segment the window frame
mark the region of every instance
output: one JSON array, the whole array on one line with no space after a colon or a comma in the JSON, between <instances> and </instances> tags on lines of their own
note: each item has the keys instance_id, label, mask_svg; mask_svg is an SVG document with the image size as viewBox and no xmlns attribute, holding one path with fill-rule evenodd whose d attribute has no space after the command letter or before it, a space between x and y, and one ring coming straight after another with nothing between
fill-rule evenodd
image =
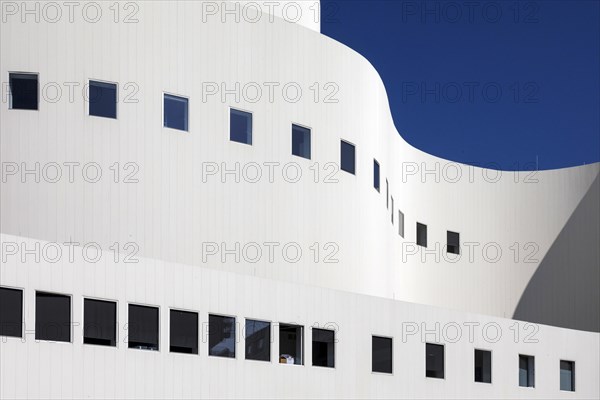
<instances>
[{"instance_id":1,"label":"window frame","mask_svg":"<svg viewBox=\"0 0 600 400\"><path fill-rule=\"evenodd\" d=\"M444 343L432 342L425 342L425 378L428 379L442 380L446 380L446 364L445 345ZM443 377L441 377L427 376L427 347L428 345L437 346L441 346L442 350L442 356L443 360L442 365L442 373Z\"/></svg>"},{"instance_id":2,"label":"window frame","mask_svg":"<svg viewBox=\"0 0 600 400\"><path fill-rule=\"evenodd\" d=\"M398 222L399 228L398 233L403 239L405 236L405 231L404 227L405 223L405 216L403 212L399 209L398 210Z\"/></svg>"},{"instance_id":3,"label":"window frame","mask_svg":"<svg viewBox=\"0 0 600 400\"><path fill-rule=\"evenodd\" d=\"M562 392L576 392L576 362L571 360L561 358L560 360L559 358L559 390ZM560 374L562 370L561 365L562 362L566 362L571 364L571 390L562 389L561 384Z\"/></svg>"},{"instance_id":4,"label":"window frame","mask_svg":"<svg viewBox=\"0 0 600 400\"><path fill-rule=\"evenodd\" d=\"M38 72L12 71L7 71L8 75L7 83L9 95L8 98L8 110L29 111L40 111L41 104L40 97L41 99L40 78L40 73ZM11 74L20 75L33 75L37 76L37 102L36 109L13 108L13 98L12 91L10 85L10 78Z\"/></svg>"},{"instance_id":5,"label":"window frame","mask_svg":"<svg viewBox=\"0 0 600 400\"><path fill-rule=\"evenodd\" d=\"M127 302L127 321L128 331L129 333L130 315L130 311L129 306L133 305L134 306L144 307L151 308L155 308L158 310L157 331L157 339L158 341L156 350L148 349L139 349L129 346L130 341L129 340L130 334L127 335L127 349L136 351L153 352L159 353L162 349L161 333L162 335L161 324L162 319L161 316L162 310L161 306L157 305L148 304L135 302Z\"/></svg>"},{"instance_id":6,"label":"window frame","mask_svg":"<svg viewBox=\"0 0 600 400\"><path fill-rule=\"evenodd\" d=\"M168 351L169 354L180 354L186 356L198 356L200 353L201 342L200 337L201 333L201 329L200 312L195 310L188 309L177 307L168 307L168 311L167 321L169 330ZM171 351L172 336L171 333L171 311L176 311L196 314L197 320L196 325L196 346L197 352L193 353L175 352Z\"/></svg>"},{"instance_id":7,"label":"window frame","mask_svg":"<svg viewBox=\"0 0 600 400\"><path fill-rule=\"evenodd\" d=\"M254 129L255 121L254 114L252 111L245 109L229 106L228 105L227 112L227 132L228 142L233 143L242 144L250 147L254 146ZM245 113L250 114L251 118L251 126L250 139L250 143L243 142L232 140L231 135L231 114L232 110Z\"/></svg>"},{"instance_id":8,"label":"window frame","mask_svg":"<svg viewBox=\"0 0 600 400\"><path fill-rule=\"evenodd\" d=\"M25 288L13 286L1 285L0 288L3 288L11 290L16 290L21 291L21 335L19 336L8 336L0 335L0 338L14 338L23 339L24 337L25 314ZM35 309L34 311L34 316L35 314Z\"/></svg>"},{"instance_id":9,"label":"window frame","mask_svg":"<svg viewBox=\"0 0 600 400\"><path fill-rule=\"evenodd\" d=\"M74 331L73 316L74 318L73 309L73 295L52 291L42 290L44 289L37 290L37 288L34 292L34 305L33 303L34 311L34 323L35 331L34 336L36 340L54 343L72 344L74 339ZM70 312L69 319L69 329L70 341L59 341L44 339L37 339L37 293L43 293L60 296L68 297L69 299Z\"/></svg>"},{"instance_id":10,"label":"window frame","mask_svg":"<svg viewBox=\"0 0 600 400\"><path fill-rule=\"evenodd\" d=\"M535 358L535 356L522 353L518 353L518 372L520 373L520 365L521 357L528 357L528 368L527 372L528 376L528 385L523 387L520 383L520 375L518 377L518 387L528 389L535 389L536 385ZM531 381L532 379L531 385L529 381L531 375L532 376ZM529 368L531 366L532 371L530 373ZM533 361L530 366L529 361Z\"/></svg>"},{"instance_id":11,"label":"window frame","mask_svg":"<svg viewBox=\"0 0 600 400\"><path fill-rule=\"evenodd\" d=\"M379 163L377 159L373 158L373 182L375 190L379 193L381 193L381 168Z\"/></svg>"},{"instance_id":12,"label":"window frame","mask_svg":"<svg viewBox=\"0 0 600 400\"><path fill-rule=\"evenodd\" d=\"M447 230L446 252L448 254L460 255L460 232ZM451 234L456 234L456 235L458 239L457 250L456 254L455 252L450 252L450 246L449 239Z\"/></svg>"},{"instance_id":13,"label":"window frame","mask_svg":"<svg viewBox=\"0 0 600 400\"><path fill-rule=\"evenodd\" d=\"M236 360L238 357L238 346L237 339L238 341L237 328L237 323L238 321L236 316L227 314L208 312L207 321L208 332L207 333L207 351L208 357L212 358L223 359ZM210 316L224 318L233 318L233 333L234 337L233 344L234 356L232 357L216 355L211 354L210 337Z\"/></svg>"},{"instance_id":14,"label":"window frame","mask_svg":"<svg viewBox=\"0 0 600 400\"><path fill-rule=\"evenodd\" d=\"M312 133L313 129L312 128L302 124L293 122L291 124L291 144L292 150L291 152L292 156L298 157L307 160L312 160ZM310 144L309 145L309 153L310 153L308 158L303 156L297 155L293 153L293 134L294 126L308 130Z\"/></svg>"},{"instance_id":15,"label":"window frame","mask_svg":"<svg viewBox=\"0 0 600 400\"><path fill-rule=\"evenodd\" d=\"M371 334L371 370L371 374L378 374L388 376L394 376L394 337L389 335ZM373 338L378 338L389 339L391 344L391 350L390 348L391 358L391 372L375 371L373 369Z\"/></svg>"},{"instance_id":16,"label":"window frame","mask_svg":"<svg viewBox=\"0 0 600 400\"><path fill-rule=\"evenodd\" d=\"M103 348L115 348L115 349L119 347L119 301L114 299L101 298L97 297L83 295L81 301L81 312L82 330L81 343L86 346L99 346ZM84 342L85 338L85 300L91 300L108 302L115 303L115 346L93 344Z\"/></svg>"},{"instance_id":17,"label":"window frame","mask_svg":"<svg viewBox=\"0 0 600 400\"><path fill-rule=\"evenodd\" d=\"M357 154L357 147L355 143L348 141L350 140L342 139L340 137L340 159L339 157L340 162L339 166L341 171L343 171L351 175L356 176L358 175ZM354 172L350 172L344 169L343 170L342 161L342 142L347 144L353 147L354 151L353 163L354 165Z\"/></svg>"},{"instance_id":18,"label":"window frame","mask_svg":"<svg viewBox=\"0 0 600 400\"><path fill-rule=\"evenodd\" d=\"M302 367L306 365L306 356L305 358L306 351L305 326L297 323L277 322L278 330L278 334L277 338L278 342L277 355L277 360L278 364L283 365L290 366L300 366ZM284 364L280 362L281 354L282 356L281 347L281 329L282 325L288 327L293 327L300 328L301 336L300 334L301 360L300 364ZM294 361L298 358L295 356Z\"/></svg>"},{"instance_id":19,"label":"window frame","mask_svg":"<svg viewBox=\"0 0 600 400\"><path fill-rule=\"evenodd\" d=\"M479 383L487 385L491 385L494 383L493 366L493 351L490 349L478 348L474 348L474 353L473 351L474 358L475 356L477 351L488 352L490 353L490 382L486 382L480 381L475 380L475 361L474 359L473 368L474 366L473 373L474 383Z\"/></svg>"},{"instance_id":20,"label":"window frame","mask_svg":"<svg viewBox=\"0 0 600 400\"><path fill-rule=\"evenodd\" d=\"M262 319L250 317L244 317L243 340L244 338L244 360L247 361L261 362L261 363L265 362L272 363L273 361L273 353L272 355L273 349L274 340L273 331L273 325L274 327L273 321L266 319ZM247 347L246 342L247 338L246 329L248 320L249 321L267 323L269 324L269 360L262 360L247 358Z\"/></svg>"},{"instance_id":21,"label":"window frame","mask_svg":"<svg viewBox=\"0 0 600 400\"><path fill-rule=\"evenodd\" d=\"M87 105L86 110L86 116L91 117L102 118L106 120L119 120L119 97L120 91L118 82L100 79L88 78L87 81L87 88L86 97L84 102L84 106ZM90 98L91 81L107 84L115 85L115 117L110 117L95 115L90 113L90 107L91 103Z\"/></svg>"},{"instance_id":22,"label":"window frame","mask_svg":"<svg viewBox=\"0 0 600 400\"><path fill-rule=\"evenodd\" d=\"M416 238L415 242L417 246L422 246L420 247L428 248L428 225L424 223L416 221ZM419 225L424 226L425 230L425 245L421 244L419 244Z\"/></svg>"},{"instance_id":23,"label":"window frame","mask_svg":"<svg viewBox=\"0 0 600 400\"><path fill-rule=\"evenodd\" d=\"M191 132L190 110L190 106L191 100L189 96L182 95L173 93L174 92L163 91L162 102L161 106L162 114L162 128L168 129L179 132L183 132L187 133ZM178 98L187 100L187 108L186 119L187 119L186 123L187 129L184 130L171 127L165 126L165 100L166 96L176 97Z\"/></svg>"},{"instance_id":24,"label":"window frame","mask_svg":"<svg viewBox=\"0 0 600 400\"><path fill-rule=\"evenodd\" d=\"M311 363L313 367L321 368L336 369L336 331L332 329L328 329L316 327L311 327ZM315 365L314 354L314 342L315 344L314 335L314 331L320 331L331 332L333 335L333 340L331 344L333 348L333 366L321 365Z\"/></svg>"}]
</instances>

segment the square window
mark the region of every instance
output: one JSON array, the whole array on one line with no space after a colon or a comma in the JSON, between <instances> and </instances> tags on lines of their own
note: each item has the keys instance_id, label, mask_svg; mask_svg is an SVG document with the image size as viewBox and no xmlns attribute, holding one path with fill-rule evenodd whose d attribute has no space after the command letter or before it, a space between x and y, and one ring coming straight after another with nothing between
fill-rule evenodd
<instances>
[{"instance_id":1,"label":"square window","mask_svg":"<svg viewBox=\"0 0 600 400\"><path fill-rule=\"evenodd\" d=\"M374 187L379 193L380 191L380 166L377 160L374 160L373 168L374 174L373 178L374 180Z\"/></svg>"},{"instance_id":2,"label":"square window","mask_svg":"<svg viewBox=\"0 0 600 400\"><path fill-rule=\"evenodd\" d=\"M252 115L251 113L238 110L234 109L230 109L230 140L236 142L252 145Z\"/></svg>"},{"instance_id":3,"label":"square window","mask_svg":"<svg viewBox=\"0 0 600 400\"><path fill-rule=\"evenodd\" d=\"M23 315L23 290L0 287L0 336L22 337Z\"/></svg>"},{"instance_id":4,"label":"square window","mask_svg":"<svg viewBox=\"0 0 600 400\"><path fill-rule=\"evenodd\" d=\"M519 386L524 387L535 387L535 360L533 356L523 355L519 355Z\"/></svg>"},{"instance_id":5,"label":"square window","mask_svg":"<svg viewBox=\"0 0 600 400\"><path fill-rule=\"evenodd\" d=\"M303 328L302 326L286 324L279 324L280 356L279 362L283 364L288 364L303 365L303 356L304 352L303 337Z\"/></svg>"},{"instance_id":6,"label":"square window","mask_svg":"<svg viewBox=\"0 0 600 400\"><path fill-rule=\"evenodd\" d=\"M159 309L156 307L129 304L128 328L128 348L157 351L159 350Z\"/></svg>"},{"instance_id":7,"label":"square window","mask_svg":"<svg viewBox=\"0 0 600 400\"><path fill-rule=\"evenodd\" d=\"M84 299L84 319L83 340L85 344L90 344L108 346L116 346L116 302L96 300L92 299Z\"/></svg>"},{"instance_id":8,"label":"square window","mask_svg":"<svg viewBox=\"0 0 600 400\"><path fill-rule=\"evenodd\" d=\"M9 87L10 91L9 106L10 109L32 110L38 110L38 75L31 73L9 73Z\"/></svg>"},{"instance_id":9,"label":"square window","mask_svg":"<svg viewBox=\"0 0 600 400\"><path fill-rule=\"evenodd\" d=\"M392 344L392 338L375 336L372 336L372 372L387 373L392 374L392 357L393 353Z\"/></svg>"},{"instance_id":10,"label":"square window","mask_svg":"<svg viewBox=\"0 0 600 400\"><path fill-rule=\"evenodd\" d=\"M164 107L163 111L164 121L164 127L185 131L188 131L188 100L187 98L166 94L164 94Z\"/></svg>"},{"instance_id":11,"label":"square window","mask_svg":"<svg viewBox=\"0 0 600 400\"><path fill-rule=\"evenodd\" d=\"M343 140L341 142L341 170L345 171L352 174L355 174L355 146Z\"/></svg>"},{"instance_id":12,"label":"square window","mask_svg":"<svg viewBox=\"0 0 600 400\"><path fill-rule=\"evenodd\" d=\"M437 344L426 343L426 377L444 379L444 346Z\"/></svg>"},{"instance_id":13,"label":"square window","mask_svg":"<svg viewBox=\"0 0 600 400\"><path fill-rule=\"evenodd\" d=\"M271 350L270 346L271 342L271 324L268 322L253 320L246 320L245 331L245 358L249 360L268 361L272 360L270 354Z\"/></svg>"},{"instance_id":14,"label":"square window","mask_svg":"<svg viewBox=\"0 0 600 400\"><path fill-rule=\"evenodd\" d=\"M192 354L198 354L198 314L194 312L175 310L170 310L170 352Z\"/></svg>"},{"instance_id":15,"label":"square window","mask_svg":"<svg viewBox=\"0 0 600 400\"><path fill-rule=\"evenodd\" d=\"M308 159L311 159L311 130L297 125L292 125L292 154L301 157Z\"/></svg>"},{"instance_id":16,"label":"square window","mask_svg":"<svg viewBox=\"0 0 600 400\"><path fill-rule=\"evenodd\" d=\"M399 219L398 217L399 227L399 234L403 239L404 237L404 215L402 211L398 211Z\"/></svg>"},{"instance_id":17,"label":"square window","mask_svg":"<svg viewBox=\"0 0 600 400\"><path fill-rule=\"evenodd\" d=\"M41 292L36 292L36 309L35 336L36 340L42 340L62 342L70 342L71 338L71 301L70 296Z\"/></svg>"},{"instance_id":18,"label":"square window","mask_svg":"<svg viewBox=\"0 0 600 400\"><path fill-rule=\"evenodd\" d=\"M422 224L417 222L417 245L425 247L427 247L427 225Z\"/></svg>"},{"instance_id":19,"label":"square window","mask_svg":"<svg viewBox=\"0 0 600 400\"><path fill-rule=\"evenodd\" d=\"M491 372L492 374L491 365L491 351L481 350L476 349L474 355L474 378L475 382L487 383L491 383Z\"/></svg>"},{"instance_id":20,"label":"square window","mask_svg":"<svg viewBox=\"0 0 600 400\"><path fill-rule=\"evenodd\" d=\"M565 391L575 391L575 362L571 361L560 360L560 390Z\"/></svg>"},{"instance_id":21,"label":"square window","mask_svg":"<svg viewBox=\"0 0 600 400\"><path fill-rule=\"evenodd\" d=\"M90 80L89 83L89 92L88 96L89 106L89 116L95 116L116 119L117 117L117 85L113 83L109 83Z\"/></svg>"},{"instance_id":22,"label":"square window","mask_svg":"<svg viewBox=\"0 0 600 400\"><path fill-rule=\"evenodd\" d=\"M447 253L458 254L460 254L460 244L459 233L448 231L447 232Z\"/></svg>"},{"instance_id":23,"label":"square window","mask_svg":"<svg viewBox=\"0 0 600 400\"><path fill-rule=\"evenodd\" d=\"M312 330L313 339L312 344L312 358L313 366L327 367L331 368L335 367L335 352L334 348L335 338L335 332L331 330L327 330L314 328Z\"/></svg>"},{"instance_id":24,"label":"square window","mask_svg":"<svg viewBox=\"0 0 600 400\"><path fill-rule=\"evenodd\" d=\"M215 315L209 315L209 355L213 356L229 358L235 358L235 318Z\"/></svg>"}]
</instances>

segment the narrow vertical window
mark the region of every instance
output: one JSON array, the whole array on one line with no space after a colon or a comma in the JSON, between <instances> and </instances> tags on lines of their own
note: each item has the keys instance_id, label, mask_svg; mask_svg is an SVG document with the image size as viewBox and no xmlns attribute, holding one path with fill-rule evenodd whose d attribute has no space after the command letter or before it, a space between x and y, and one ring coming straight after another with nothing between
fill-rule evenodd
<instances>
[{"instance_id":1,"label":"narrow vertical window","mask_svg":"<svg viewBox=\"0 0 600 400\"><path fill-rule=\"evenodd\" d=\"M386 206L388 210L389 208L389 184L387 178L386 180Z\"/></svg>"},{"instance_id":2,"label":"narrow vertical window","mask_svg":"<svg viewBox=\"0 0 600 400\"><path fill-rule=\"evenodd\" d=\"M391 198L391 222L393 226L394 223L394 200L392 196Z\"/></svg>"},{"instance_id":3,"label":"narrow vertical window","mask_svg":"<svg viewBox=\"0 0 600 400\"><path fill-rule=\"evenodd\" d=\"M85 344L90 344L108 346L116 346L116 302L88 299L84 299L84 319L83 340Z\"/></svg>"},{"instance_id":4,"label":"narrow vertical window","mask_svg":"<svg viewBox=\"0 0 600 400\"><path fill-rule=\"evenodd\" d=\"M403 212L399 210L398 213L399 219L398 217L399 229L399 234L403 239L404 237L404 216Z\"/></svg>"},{"instance_id":5,"label":"narrow vertical window","mask_svg":"<svg viewBox=\"0 0 600 400\"><path fill-rule=\"evenodd\" d=\"M565 391L575 391L575 362L571 361L560 360L560 390Z\"/></svg>"},{"instance_id":6,"label":"narrow vertical window","mask_svg":"<svg viewBox=\"0 0 600 400\"><path fill-rule=\"evenodd\" d=\"M444 346L437 344L426 343L426 377L444 379Z\"/></svg>"},{"instance_id":7,"label":"narrow vertical window","mask_svg":"<svg viewBox=\"0 0 600 400\"><path fill-rule=\"evenodd\" d=\"M293 124L292 127L292 154L307 159L311 160L311 130L307 128Z\"/></svg>"},{"instance_id":8,"label":"narrow vertical window","mask_svg":"<svg viewBox=\"0 0 600 400\"><path fill-rule=\"evenodd\" d=\"M304 353L303 332L303 328L302 326L286 324L279 324L279 336L280 344L279 353L280 355L279 362L283 364L287 364L304 365L303 358Z\"/></svg>"},{"instance_id":9,"label":"narrow vertical window","mask_svg":"<svg viewBox=\"0 0 600 400\"><path fill-rule=\"evenodd\" d=\"M535 387L535 360L533 356L523 355L519 355L519 386L524 387Z\"/></svg>"},{"instance_id":10,"label":"narrow vertical window","mask_svg":"<svg viewBox=\"0 0 600 400\"><path fill-rule=\"evenodd\" d=\"M423 224L417 222L417 245L424 247L427 247L427 225Z\"/></svg>"},{"instance_id":11,"label":"narrow vertical window","mask_svg":"<svg viewBox=\"0 0 600 400\"><path fill-rule=\"evenodd\" d=\"M0 336L22 337L23 317L23 290L1 287L0 288Z\"/></svg>"},{"instance_id":12,"label":"narrow vertical window","mask_svg":"<svg viewBox=\"0 0 600 400\"><path fill-rule=\"evenodd\" d=\"M245 358L249 360L267 361L271 361L271 325L269 322L254 320L248 320L247 318L245 328Z\"/></svg>"},{"instance_id":13,"label":"narrow vertical window","mask_svg":"<svg viewBox=\"0 0 600 400\"><path fill-rule=\"evenodd\" d=\"M188 115L189 106L187 98L172 95L168 94L164 94L163 110L164 122L164 127L170 128L183 131L188 131Z\"/></svg>"},{"instance_id":14,"label":"narrow vertical window","mask_svg":"<svg viewBox=\"0 0 600 400\"><path fill-rule=\"evenodd\" d=\"M252 145L252 115L251 113L238 110L232 108L230 111L230 139L231 141L245 144Z\"/></svg>"},{"instance_id":15,"label":"narrow vertical window","mask_svg":"<svg viewBox=\"0 0 600 400\"><path fill-rule=\"evenodd\" d=\"M392 338L376 336L372 336L372 372L387 373L391 374L393 366L392 363L393 352L392 345Z\"/></svg>"},{"instance_id":16,"label":"narrow vertical window","mask_svg":"<svg viewBox=\"0 0 600 400\"><path fill-rule=\"evenodd\" d=\"M95 116L116 119L117 117L117 84L90 80L89 85L88 102L89 100L89 116Z\"/></svg>"},{"instance_id":17,"label":"narrow vertical window","mask_svg":"<svg viewBox=\"0 0 600 400\"><path fill-rule=\"evenodd\" d=\"M156 307L136 305L130 304L128 310L128 348L157 351L159 350L159 309Z\"/></svg>"},{"instance_id":18,"label":"narrow vertical window","mask_svg":"<svg viewBox=\"0 0 600 400\"><path fill-rule=\"evenodd\" d=\"M70 296L43 292L36 292L36 308L35 313L36 317L35 328L35 336L36 340L42 340L62 342L71 342L71 300Z\"/></svg>"},{"instance_id":19,"label":"narrow vertical window","mask_svg":"<svg viewBox=\"0 0 600 400\"><path fill-rule=\"evenodd\" d=\"M198 354L198 313L171 309L170 312L170 352L190 354Z\"/></svg>"},{"instance_id":20,"label":"narrow vertical window","mask_svg":"<svg viewBox=\"0 0 600 400\"><path fill-rule=\"evenodd\" d=\"M355 174L355 146L352 144L341 139L341 170L345 171L351 174Z\"/></svg>"},{"instance_id":21,"label":"narrow vertical window","mask_svg":"<svg viewBox=\"0 0 600 400\"><path fill-rule=\"evenodd\" d=\"M475 382L488 383L492 383L491 356L491 351L481 350L475 349L474 356L474 378Z\"/></svg>"},{"instance_id":22,"label":"narrow vertical window","mask_svg":"<svg viewBox=\"0 0 600 400\"><path fill-rule=\"evenodd\" d=\"M447 231L447 253L456 254L460 254L460 242L459 233L455 232Z\"/></svg>"},{"instance_id":23,"label":"narrow vertical window","mask_svg":"<svg viewBox=\"0 0 600 400\"><path fill-rule=\"evenodd\" d=\"M380 191L380 166L377 160L374 160L373 166L374 176L373 175L374 183L374 187L379 193Z\"/></svg>"},{"instance_id":24,"label":"narrow vertical window","mask_svg":"<svg viewBox=\"0 0 600 400\"><path fill-rule=\"evenodd\" d=\"M38 110L38 97L39 90L38 75L33 73L9 73L9 109L32 110Z\"/></svg>"},{"instance_id":25,"label":"narrow vertical window","mask_svg":"<svg viewBox=\"0 0 600 400\"><path fill-rule=\"evenodd\" d=\"M312 358L313 366L327 367L331 368L335 367L335 351L334 347L335 339L335 332L331 330L327 330L314 328L312 330L313 337L312 346Z\"/></svg>"},{"instance_id":26,"label":"narrow vertical window","mask_svg":"<svg viewBox=\"0 0 600 400\"><path fill-rule=\"evenodd\" d=\"M214 315L209 315L209 355L212 356L228 358L235 358L235 343L236 339L235 324L235 318L233 317Z\"/></svg>"}]
</instances>

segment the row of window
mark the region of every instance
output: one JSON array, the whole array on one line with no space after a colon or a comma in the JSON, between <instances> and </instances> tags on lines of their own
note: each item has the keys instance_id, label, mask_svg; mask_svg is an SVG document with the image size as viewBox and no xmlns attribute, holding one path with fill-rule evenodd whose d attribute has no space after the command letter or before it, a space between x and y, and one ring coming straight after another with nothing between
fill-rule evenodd
<instances>
[{"instance_id":1,"label":"row of window","mask_svg":"<svg viewBox=\"0 0 600 400\"><path fill-rule=\"evenodd\" d=\"M35 340L71 342L71 297L67 295L36 291L35 316ZM84 298L83 321L83 343L115 347L117 343L117 303L113 301ZM128 348L159 351L159 308L147 305L128 304ZM198 354L199 338L199 320L197 312L169 309L169 351L175 353ZM236 358L236 317L208 314L208 355L217 357ZM0 287L0 336L22 337L23 291L19 289ZM271 362L271 322L245 318L245 359ZM279 323L279 363L304 365L304 327L300 325ZM312 366L335 368L335 330L312 328ZM372 335L372 372L393 374L393 338ZM445 379L445 348L443 344L426 343L426 377ZM474 349L474 382L492 383L492 351ZM535 387L535 358L529 355L519 355L519 385L525 387ZM560 360L560 390L575 391L575 365L573 361Z\"/></svg>"}]
</instances>

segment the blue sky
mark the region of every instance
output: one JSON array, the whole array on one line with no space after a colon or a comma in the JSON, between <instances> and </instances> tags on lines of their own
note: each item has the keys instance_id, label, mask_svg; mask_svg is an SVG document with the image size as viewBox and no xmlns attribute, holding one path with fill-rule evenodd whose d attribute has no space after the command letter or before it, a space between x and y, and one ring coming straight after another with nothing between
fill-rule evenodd
<instances>
[{"instance_id":1,"label":"blue sky","mask_svg":"<svg viewBox=\"0 0 600 400\"><path fill-rule=\"evenodd\" d=\"M379 72L386 86L395 123L402 136L415 147L448 159L505 170L532 170L538 165L540 170L600 162L600 1L393 1L338 1L322 0L322 33L347 45L365 56Z\"/></svg>"}]
</instances>

